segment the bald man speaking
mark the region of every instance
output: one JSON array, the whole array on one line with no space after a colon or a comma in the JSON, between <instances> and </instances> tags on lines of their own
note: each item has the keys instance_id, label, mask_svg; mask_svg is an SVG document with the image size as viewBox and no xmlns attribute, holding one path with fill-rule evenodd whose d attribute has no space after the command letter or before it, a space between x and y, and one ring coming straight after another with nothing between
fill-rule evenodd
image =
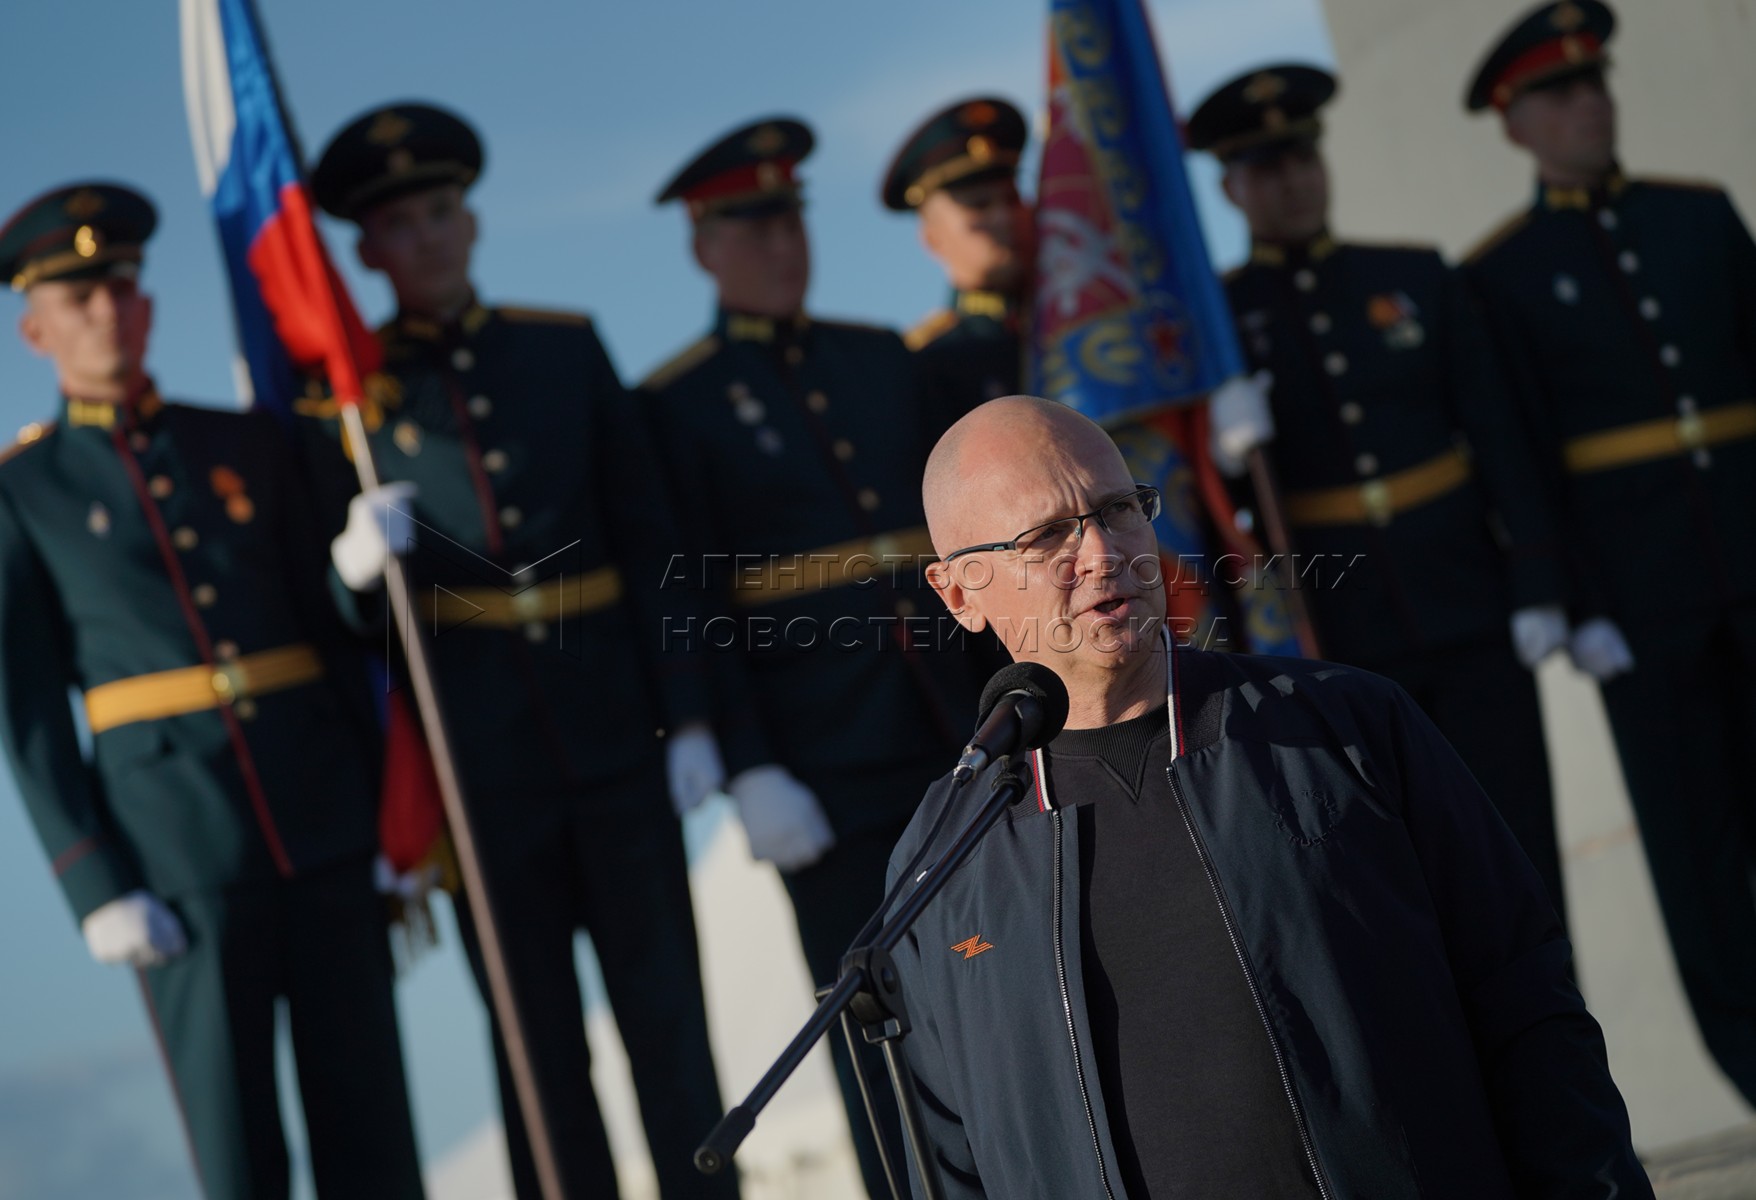
<instances>
[{"instance_id":1,"label":"bald man speaking","mask_svg":"<svg viewBox=\"0 0 1756 1200\"><path fill-rule=\"evenodd\" d=\"M1368 673L1319 662L1207 653L1175 645L1164 630L1165 598L1152 522L1160 498L1133 480L1101 428L1058 404L1015 395L980 406L944 435L927 466L926 511L939 561L929 575L963 626L996 631L1015 657L1056 670L1071 695L1067 729L1020 767L1031 785L896 950L915 1029L905 1043L947 1198L1162 1200L1166 1198L1651 1197L1597 1026L1571 981L1569 945L1535 871L1457 756L1398 686ZM891 860L892 881L930 865L988 793L999 765L956 789L949 777L933 787Z\"/></svg>"}]
</instances>

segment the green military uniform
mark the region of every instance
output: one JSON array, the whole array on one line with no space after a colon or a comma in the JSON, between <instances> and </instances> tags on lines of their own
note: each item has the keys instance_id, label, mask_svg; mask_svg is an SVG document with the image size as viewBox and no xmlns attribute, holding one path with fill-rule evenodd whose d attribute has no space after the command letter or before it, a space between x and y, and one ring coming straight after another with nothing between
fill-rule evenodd
<instances>
[{"instance_id":1,"label":"green military uniform","mask_svg":"<svg viewBox=\"0 0 1756 1200\"><path fill-rule=\"evenodd\" d=\"M1224 280L1249 368L1272 372L1271 408L1277 436L1267 446L1297 556L1319 566L1304 593L1323 656L1389 675L1413 695L1476 774L1542 875L1557 909L1565 911L1560 856L1535 677L1516 659L1509 628L1514 609L1564 604L1566 587L1553 520L1483 322L1462 281L1431 248L1337 242L1325 233L1303 245L1255 243L1249 260ZM1288 64L1252 71L1218 88L1190 117L1191 144L1230 162L1240 157L1314 151L1319 110L1335 92L1334 76L1317 68ZM1240 503L1255 503L1244 485Z\"/></svg>"},{"instance_id":2,"label":"green military uniform","mask_svg":"<svg viewBox=\"0 0 1756 1200\"><path fill-rule=\"evenodd\" d=\"M614 1163L592 1090L573 942L580 927L591 935L630 1065L663 1196L736 1196L736 1179L694 1173L691 1152L722 1113L708 1038L680 823L666 800L663 731L709 715L710 697L701 665L666 650L661 639L690 596L659 587L679 539L655 455L590 320L576 314L473 304L444 325L405 312L378 331L385 359L366 418L381 479L416 483L417 544L408 566L423 615L434 624L433 664L541 1091L564 1187L569 1195L614 1196ZM480 142L457 117L421 105L400 105L367 114L337 135L314 173L315 196L333 214L353 218L362 205L437 183L472 180L480 164ZM322 400L305 404L305 432L336 529L353 488L335 417ZM498 1030L494 1042L510 1159L519 1197L541 1194ZM469 911L459 903L458 918L485 1000L488 993Z\"/></svg>"},{"instance_id":3,"label":"green military uniform","mask_svg":"<svg viewBox=\"0 0 1756 1200\"><path fill-rule=\"evenodd\" d=\"M1756 908L1751 892L1751 714L1756 708L1756 297L1756 244L1725 193L1716 186L1630 179L1613 170L1596 188L1538 188L1533 203L1471 255L1465 268L1485 307L1532 431L1545 483L1560 501L1565 531L1583 577L1580 615L1612 617L1633 651L1634 669L1603 684L1603 697L1677 964L1704 1040L1718 1063L1747 1099L1756 1102ZM1601 71L1613 19L1603 4L1546 5L1521 22L1489 56L1470 91L1470 108L1505 107L1527 89Z\"/></svg>"},{"instance_id":4,"label":"green military uniform","mask_svg":"<svg viewBox=\"0 0 1756 1200\"><path fill-rule=\"evenodd\" d=\"M396 1027L384 906L370 878L376 835L377 730L358 664L323 587L324 559L284 436L270 417L162 403L150 389L120 407L65 398L59 423L28 427L0 467L0 729L24 800L76 918L142 888L169 906L187 930L187 952L140 974L207 1197L286 1197L289 1169L274 1080L276 1005L287 1003L316 1187L324 1196L419 1197L421 1184ZM150 204L127 189L91 184L54 192L25 207L0 234L0 268L21 290L45 280L101 276L134 268L153 223ZM93 757L81 755L67 689L81 690Z\"/></svg>"},{"instance_id":5,"label":"green military uniform","mask_svg":"<svg viewBox=\"0 0 1756 1200\"><path fill-rule=\"evenodd\" d=\"M1022 334L1029 314L1025 287L1009 292L953 289L948 306L929 315L904 336L915 356L925 405L946 427L978 404L1022 390L1026 348ZM957 102L931 115L905 139L885 173L879 196L885 207L896 212L916 211L935 191L947 190L955 197L959 188L1014 178L1028 135L1027 123L1016 107L998 97L979 97Z\"/></svg>"},{"instance_id":6,"label":"green military uniform","mask_svg":"<svg viewBox=\"0 0 1756 1200\"><path fill-rule=\"evenodd\" d=\"M643 382L640 389L686 518L693 585L704 598L708 622L693 648L714 664L720 693L716 722L729 776L765 763L783 765L816 794L836 835L836 846L808 868L784 874L809 968L820 985L836 977L840 957L882 898L887 857L929 783L949 768L974 721L978 682L962 638L919 569L933 553L924 525L920 480L935 431L917 401L909 353L894 332L800 316L780 319L721 310L710 331ZM791 168L810 148L810 133L798 122L771 120L738 130L695 159L660 196L725 219L799 205ZM831 1038L868 1191L887 1195L841 1038ZM893 1144L900 1145L893 1105L880 1104ZM882 1078L882 1059L872 1053L864 1061Z\"/></svg>"}]
</instances>

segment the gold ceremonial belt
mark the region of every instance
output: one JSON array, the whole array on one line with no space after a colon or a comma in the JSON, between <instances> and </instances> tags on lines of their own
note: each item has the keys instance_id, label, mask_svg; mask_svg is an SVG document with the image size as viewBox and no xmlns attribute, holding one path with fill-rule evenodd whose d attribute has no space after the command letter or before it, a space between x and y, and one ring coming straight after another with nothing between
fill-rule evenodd
<instances>
[{"instance_id":1,"label":"gold ceremonial belt","mask_svg":"<svg viewBox=\"0 0 1756 1200\"><path fill-rule=\"evenodd\" d=\"M1361 484L1290 493L1285 499L1287 520L1294 525L1311 526L1369 524L1386 526L1395 515L1437 499L1461 486L1470 478L1471 470L1466 454L1454 448L1422 463Z\"/></svg>"},{"instance_id":2,"label":"gold ceremonial belt","mask_svg":"<svg viewBox=\"0 0 1756 1200\"><path fill-rule=\"evenodd\" d=\"M609 565L579 576L557 576L511 595L495 587L428 588L420 604L427 619L451 626L477 625L486 628L515 628L535 622L551 621L602 610L618 602L623 594L623 581L618 569Z\"/></svg>"},{"instance_id":3,"label":"gold ceremonial belt","mask_svg":"<svg viewBox=\"0 0 1756 1200\"><path fill-rule=\"evenodd\" d=\"M800 554L771 558L762 565L759 578L752 572L737 571L731 599L738 607L755 607L799 597L826 588L865 583L880 576L883 571L896 568L899 557L923 562L937 557L926 527L919 526L833 544Z\"/></svg>"},{"instance_id":4,"label":"gold ceremonial belt","mask_svg":"<svg viewBox=\"0 0 1756 1200\"><path fill-rule=\"evenodd\" d=\"M1675 418L1661 418L1570 439L1564 445L1565 465L1571 473L1587 473L1680 455L1710 445L1756 436L1756 401L1743 401L1701 412L1686 413Z\"/></svg>"},{"instance_id":5,"label":"gold ceremonial belt","mask_svg":"<svg viewBox=\"0 0 1756 1200\"><path fill-rule=\"evenodd\" d=\"M125 724L206 711L254 697L317 681L325 673L321 662L311 645L302 643L248 654L213 666L201 665L149 673L101 684L85 691L84 700L89 726L94 735Z\"/></svg>"}]
</instances>

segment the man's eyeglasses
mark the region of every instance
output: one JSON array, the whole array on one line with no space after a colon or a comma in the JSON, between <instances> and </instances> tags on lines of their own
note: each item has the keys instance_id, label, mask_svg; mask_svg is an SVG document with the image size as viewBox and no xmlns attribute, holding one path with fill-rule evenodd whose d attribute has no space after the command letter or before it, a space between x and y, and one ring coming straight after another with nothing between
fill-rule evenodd
<instances>
[{"instance_id":1,"label":"man's eyeglasses","mask_svg":"<svg viewBox=\"0 0 1756 1200\"><path fill-rule=\"evenodd\" d=\"M1082 539L1086 520L1095 520L1108 534L1117 535L1137 531L1148 525L1159 514L1161 503L1160 493L1156 488L1143 486L1088 513L1056 520L1027 530L1011 540L970 546L955 551L945 556L943 561L948 562L964 555L986 551L1007 551L1051 557L1077 546Z\"/></svg>"}]
</instances>

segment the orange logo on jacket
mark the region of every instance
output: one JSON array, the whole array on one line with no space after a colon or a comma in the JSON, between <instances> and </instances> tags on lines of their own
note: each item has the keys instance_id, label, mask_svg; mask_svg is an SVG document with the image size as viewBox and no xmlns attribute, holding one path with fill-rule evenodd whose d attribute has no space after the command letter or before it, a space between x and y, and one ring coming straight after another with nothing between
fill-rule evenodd
<instances>
[{"instance_id":1,"label":"orange logo on jacket","mask_svg":"<svg viewBox=\"0 0 1756 1200\"><path fill-rule=\"evenodd\" d=\"M992 944L982 940L979 934L951 947L953 952L961 952L966 961L984 952L993 948Z\"/></svg>"}]
</instances>

